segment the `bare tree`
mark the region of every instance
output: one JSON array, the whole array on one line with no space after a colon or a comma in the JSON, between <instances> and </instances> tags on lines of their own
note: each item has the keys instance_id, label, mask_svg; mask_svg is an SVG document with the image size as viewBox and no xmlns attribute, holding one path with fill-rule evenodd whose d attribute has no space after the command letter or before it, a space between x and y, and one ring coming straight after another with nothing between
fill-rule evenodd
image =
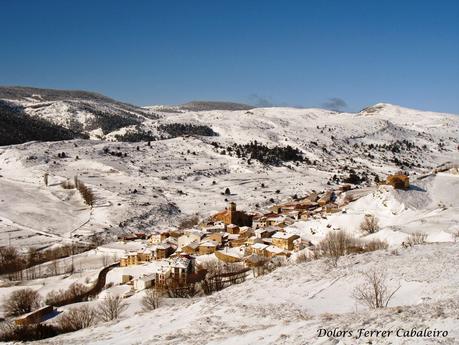
<instances>
[{"instance_id":1,"label":"bare tree","mask_svg":"<svg viewBox=\"0 0 459 345\"><path fill-rule=\"evenodd\" d=\"M56 275L58 275L59 271L59 265L58 260L54 260L50 263L49 267L51 274L55 276Z\"/></svg>"},{"instance_id":2,"label":"bare tree","mask_svg":"<svg viewBox=\"0 0 459 345\"><path fill-rule=\"evenodd\" d=\"M59 318L57 323L60 329L64 332L72 332L81 329L89 327L95 323L96 312L93 308L88 305L83 305L79 307L74 307L64 312L62 316Z\"/></svg>"},{"instance_id":3,"label":"bare tree","mask_svg":"<svg viewBox=\"0 0 459 345\"><path fill-rule=\"evenodd\" d=\"M17 344L22 343L40 340L48 338L53 337L59 334L59 331L57 327L51 324L38 323L34 324L22 325L17 325L12 320L0 323L0 342L5 342Z\"/></svg>"},{"instance_id":4,"label":"bare tree","mask_svg":"<svg viewBox=\"0 0 459 345\"><path fill-rule=\"evenodd\" d=\"M299 251L296 255L296 263L300 263L307 262L311 260L311 255L305 250L301 250L303 251Z\"/></svg>"},{"instance_id":5,"label":"bare tree","mask_svg":"<svg viewBox=\"0 0 459 345\"><path fill-rule=\"evenodd\" d=\"M425 244L427 236L425 233L416 232L411 234L410 234L407 241L409 245Z\"/></svg>"},{"instance_id":6,"label":"bare tree","mask_svg":"<svg viewBox=\"0 0 459 345\"><path fill-rule=\"evenodd\" d=\"M357 246L356 243L357 242L354 238L347 234L343 231L334 231L328 233L324 239L319 243L319 251L330 259L330 262L333 267L336 267L340 256L348 254L353 248Z\"/></svg>"},{"instance_id":7,"label":"bare tree","mask_svg":"<svg viewBox=\"0 0 459 345\"><path fill-rule=\"evenodd\" d=\"M202 283L202 287L205 293L209 295L216 291L220 291L224 288L223 283L222 276L224 272L224 266L222 262L218 260L213 261L208 261L202 264L203 268L207 271L205 279Z\"/></svg>"},{"instance_id":8,"label":"bare tree","mask_svg":"<svg viewBox=\"0 0 459 345\"><path fill-rule=\"evenodd\" d=\"M105 239L101 233L96 233L92 235L90 239L91 243L92 246L95 247L101 246L105 241Z\"/></svg>"},{"instance_id":9,"label":"bare tree","mask_svg":"<svg viewBox=\"0 0 459 345\"><path fill-rule=\"evenodd\" d=\"M75 282L70 285L68 289L66 290L61 289L57 291L53 290L48 293L46 297L46 303L50 305L59 306L70 303L74 303L80 300L85 293L87 293L88 289L85 285Z\"/></svg>"},{"instance_id":10,"label":"bare tree","mask_svg":"<svg viewBox=\"0 0 459 345\"><path fill-rule=\"evenodd\" d=\"M40 255L39 251L37 248L31 247L28 249L27 258L27 265L30 267L36 264L38 260L37 259Z\"/></svg>"},{"instance_id":11,"label":"bare tree","mask_svg":"<svg viewBox=\"0 0 459 345\"><path fill-rule=\"evenodd\" d=\"M15 334L17 334L18 327L13 320L10 320L6 321L0 322L0 342L4 342L11 341L14 339Z\"/></svg>"},{"instance_id":12,"label":"bare tree","mask_svg":"<svg viewBox=\"0 0 459 345\"><path fill-rule=\"evenodd\" d=\"M77 297L82 295L86 293L88 289L86 286L80 283L76 282L73 282L69 287L67 291L70 296Z\"/></svg>"},{"instance_id":13,"label":"bare tree","mask_svg":"<svg viewBox=\"0 0 459 345\"><path fill-rule=\"evenodd\" d=\"M40 306L41 302L41 297L38 292L29 288L25 288L27 289L22 289L12 292L6 300L5 299L4 308L5 314L8 316L15 316L31 312L32 310L36 309Z\"/></svg>"},{"instance_id":14,"label":"bare tree","mask_svg":"<svg viewBox=\"0 0 459 345\"><path fill-rule=\"evenodd\" d=\"M240 283L245 281L247 269L245 269L244 265L239 263L223 263L218 260L216 261L209 261L202 265L206 273L205 277L201 283L201 287L205 294L211 294L216 291L219 291L223 289L227 286Z\"/></svg>"},{"instance_id":15,"label":"bare tree","mask_svg":"<svg viewBox=\"0 0 459 345\"><path fill-rule=\"evenodd\" d=\"M94 193L93 193L91 189L86 186L83 182L79 181L78 180L77 188L80 193L86 204L92 207L94 205L95 199Z\"/></svg>"},{"instance_id":16,"label":"bare tree","mask_svg":"<svg viewBox=\"0 0 459 345\"><path fill-rule=\"evenodd\" d=\"M114 320L119 318L121 313L126 310L127 306L126 302L120 296L116 296L108 295L99 305L99 315L103 321L109 321Z\"/></svg>"},{"instance_id":17,"label":"bare tree","mask_svg":"<svg viewBox=\"0 0 459 345\"><path fill-rule=\"evenodd\" d=\"M151 311L157 309L159 306L160 299L160 295L158 291L154 288L151 288L146 290L141 302L144 310L147 311Z\"/></svg>"},{"instance_id":18,"label":"bare tree","mask_svg":"<svg viewBox=\"0 0 459 345\"><path fill-rule=\"evenodd\" d=\"M370 241L365 243L365 251L369 251L367 252L374 251L383 249L387 249L388 247L388 243L385 241L383 241L376 239Z\"/></svg>"},{"instance_id":19,"label":"bare tree","mask_svg":"<svg viewBox=\"0 0 459 345\"><path fill-rule=\"evenodd\" d=\"M371 234L376 232L379 231L379 222L377 218L373 215L369 214L370 215L365 215L363 222L360 224L360 228L363 232Z\"/></svg>"},{"instance_id":20,"label":"bare tree","mask_svg":"<svg viewBox=\"0 0 459 345\"><path fill-rule=\"evenodd\" d=\"M51 305L55 306L60 305L60 303L66 299L66 290L62 289L58 289L60 290L53 290L48 293L45 298L45 302L47 305Z\"/></svg>"},{"instance_id":21,"label":"bare tree","mask_svg":"<svg viewBox=\"0 0 459 345\"><path fill-rule=\"evenodd\" d=\"M387 283L387 275L385 271L386 270L374 268L372 270L363 273L364 282L353 289L353 296L356 301L367 306L372 309L388 307L387 306L393 296L400 288L400 284L394 289L390 290Z\"/></svg>"},{"instance_id":22,"label":"bare tree","mask_svg":"<svg viewBox=\"0 0 459 345\"><path fill-rule=\"evenodd\" d=\"M24 259L15 247L9 246L4 247L0 247L0 273L6 273L10 274L21 270L25 267L26 263ZM9 278L12 279L14 275L10 275Z\"/></svg>"}]
</instances>

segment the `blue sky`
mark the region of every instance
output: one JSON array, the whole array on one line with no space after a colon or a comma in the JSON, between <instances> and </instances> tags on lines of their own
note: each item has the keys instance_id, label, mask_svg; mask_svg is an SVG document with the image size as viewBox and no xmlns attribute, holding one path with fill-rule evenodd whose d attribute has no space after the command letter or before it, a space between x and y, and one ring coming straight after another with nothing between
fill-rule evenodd
<instances>
[{"instance_id":1,"label":"blue sky","mask_svg":"<svg viewBox=\"0 0 459 345\"><path fill-rule=\"evenodd\" d=\"M459 113L459 0L408 1L327 1L240 1L236 0L204 1L110 1L106 0L52 1L0 0L0 84L97 91L117 99L140 105L181 103L191 100L225 100L268 105L319 106L335 104L352 111L379 102L388 102L416 108Z\"/></svg>"}]
</instances>

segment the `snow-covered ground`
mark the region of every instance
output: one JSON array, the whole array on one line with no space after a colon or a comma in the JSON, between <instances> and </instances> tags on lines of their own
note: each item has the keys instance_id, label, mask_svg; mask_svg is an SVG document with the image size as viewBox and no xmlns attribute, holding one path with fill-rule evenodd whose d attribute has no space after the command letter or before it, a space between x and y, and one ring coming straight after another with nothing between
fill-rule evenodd
<instances>
[{"instance_id":1,"label":"snow-covered ground","mask_svg":"<svg viewBox=\"0 0 459 345\"><path fill-rule=\"evenodd\" d=\"M409 190L395 190L390 186L383 185L354 202L350 203L342 212L336 213L324 218L313 219L306 221L299 221L286 229L289 232L300 235L304 239L316 244L322 240L329 231L338 230L343 230L355 236L370 240L377 239L385 241L391 246L396 248L408 240L411 233L425 233L427 242L454 242L459 232L459 175L450 173L438 173L413 181ZM380 229L377 233L368 235L360 231L360 225L366 215L373 215L378 219Z\"/></svg>"},{"instance_id":2,"label":"snow-covered ground","mask_svg":"<svg viewBox=\"0 0 459 345\"><path fill-rule=\"evenodd\" d=\"M269 207L272 198L277 202L295 194L304 195L313 189L320 190L327 188L334 175L341 179L347 177L351 168L360 176L366 172L370 184L377 174L382 180L388 174L400 170L401 164L415 178L448 161L458 163L459 116L419 111L386 104L379 104L356 114L339 113L318 109L264 108L235 111L200 111L160 112L157 108L154 113L161 116L159 120L146 119L143 125L150 128L167 123L188 123L211 126L219 135L212 137L199 137L189 136L151 142L129 143L81 140L54 142L35 142L0 148L0 244L12 243L22 245L41 244L46 245L74 235L87 235L95 232L118 233L127 229L148 231L177 225L183 218L197 213L203 217L223 209L229 201L235 201L239 208L253 211ZM271 147L290 145L301 150L311 162L296 164L288 162L281 166L265 166L258 162L222 153L223 149L234 144L246 144L253 140ZM63 190L58 183L76 176L95 191L97 202L91 213L75 192ZM45 173L49 174L49 187L44 186L43 177ZM122 158L106 153L107 148L110 152L121 152ZM400 144L404 140L415 146L408 148ZM65 152L68 158L57 158L59 152ZM232 195L220 195L227 187ZM385 148L377 147L384 144L391 145ZM220 149L211 144L218 143Z\"/></svg>"},{"instance_id":3,"label":"snow-covered ground","mask_svg":"<svg viewBox=\"0 0 459 345\"><path fill-rule=\"evenodd\" d=\"M341 212L294 223L285 230L316 244L329 232L341 229L365 240L380 239L389 242L388 250L343 257L335 268L320 260L296 264L294 260L265 276L251 277L245 282L209 296L190 299L166 299L158 310L147 313L141 311L142 291L126 299L129 307L120 321L105 324L40 342L48 344L361 344L409 344L432 343L454 344L459 337L459 246L458 241L459 225L459 174L453 169L432 173L435 168L444 163L451 167L458 163L459 116L419 111L386 104L378 104L355 114L339 113L318 109L266 108L232 111L227 110L193 111L178 109L175 113L160 107L144 109L160 118L144 118L142 126L153 131L162 123L189 123L209 126L220 135L212 137L188 136L150 142L128 143L97 140L76 140L56 142L33 142L0 148L0 246L11 244L25 250L30 246L43 247L83 240L94 232L115 235L125 231L150 231L174 227L184 218L197 214L202 218L223 209L230 200L246 211L265 210L275 202L285 201L295 194L302 196L313 190L322 191L334 185L333 175L342 180L352 169L360 176L369 176L362 188L345 193L360 194L361 198L347 205ZM76 274L27 281L20 285L0 288L0 298L25 285L36 289L44 296L51 290L68 287L74 281L91 283L107 260L107 252L99 250L77 255L73 259L82 269ZM401 286L386 309L370 311L352 299L352 291L362 280L362 273L373 267L387 270L389 286ZM221 151L234 144L246 144L254 140L272 147L290 145L301 150L311 163L286 163L280 166L268 166ZM409 329L427 327L450 332L447 338L426 339L396 337L368 339L318 337L318 329ZM410 173L411 188L406 191L375 185L374 180L401 169ZM75 176L95 192L96 202L93 208L86 207L77 191L61 188L60 183ZM367 213L378 217L380 229L377 233L368 235L361 232L359 226ZM70 115L61 103L64 119L55 119L47 106L31 108L35 116L42 116L61 124L67 123ZM404 248L400 246L413 233L426 233L426 244ZM107 282L118 283L123 270L114 268L107 276ZM125 294L127 287L115 285L102 293ZM132 275L140 275L156 267L132 267ZM84 123L88 119L79 112L76 120ZM49 173L48 187L44 182L44 173ZM200 257L200 261L211 260L213 255ZM67 258L60 261L64 266L71 259ZM221 195L227 187L231 195ZM66 158L57 157L64 151Z\"/></svg>"},{"instance_id":4,"label":"snow-covered ground","mask_svg":"<svg viewBox=\"0 0 459 345\"><path fill-rule=\"evenodd\" d=\"M124 315L120 322L104 324L41 342L48 344L171 344L367 344L371 341L375 344L455 344L459 336L459 244L440 243L414 246L406 249L400 249L396 252L382 251L344 257L340 261L337 268L332 268L321 260L282 267L267 275L250 279L239 285L233 286L207 297L181 300L179 305L166 300L160 308L151 312L142 312L139 303L139 295L128 298L133 300L132 307ZM389 287L401 286L386 309L371 311L356 302L352 297L352 289L362 281L361 273L375 267L387 270ZM318 337L318 330L322 328L329 329L353 330L356 337L359 328L385 330L410 329L414 328L419 330L427 327L448 332L448 338L399 338L393 335L387 338L363 338Z\"/></svg>"}]
</instances>

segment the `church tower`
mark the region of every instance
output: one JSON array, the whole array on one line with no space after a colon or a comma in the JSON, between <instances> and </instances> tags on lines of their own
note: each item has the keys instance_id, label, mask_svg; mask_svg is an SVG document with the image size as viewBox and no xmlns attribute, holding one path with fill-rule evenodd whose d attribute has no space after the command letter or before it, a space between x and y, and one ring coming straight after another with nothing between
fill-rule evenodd
<instances>
[{"instance_id":1,"label":"church tower","mask_svg":"<svg viewBox=\"0 0 459 345\"><path fill-rule=\"evenodd\" d=\"M236 223L236 203L230 201L228 209L229 220L229 224L234 224L235 221Z\"/></svg>"}]
</instances>

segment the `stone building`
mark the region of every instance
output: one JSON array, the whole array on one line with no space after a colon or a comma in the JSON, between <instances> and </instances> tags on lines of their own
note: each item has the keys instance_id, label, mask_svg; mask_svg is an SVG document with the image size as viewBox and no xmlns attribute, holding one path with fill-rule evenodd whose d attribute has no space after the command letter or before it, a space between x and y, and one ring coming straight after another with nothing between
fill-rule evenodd
<instances>
[{"instance_id":1,"label":"stone building","mask_svg":"<svg viewBox=\"0 0 459 345\"><path fill-rule=\"evenodd\" d=\"M386 183L393 186L396 189L408 189L410 185L409 179L408 175L400 174L401 173L393 175L389 175L386 180Z\"/></svg>"},{"instance_id":2,"label":"stone building","mask_svg":"<svg viewBox=\"0 0 459 345\"><path fill-rule=\"evenodd\" d=\"M239 226L239 227L244 226L252 226L252 220L253 216L248 214L243 211L238 211L236 207L236 203L230 202L228 207L226 210L216 214L212 218L216 221L221 221L227 225L233 224Z\"/></svg>"}]
</instances>

